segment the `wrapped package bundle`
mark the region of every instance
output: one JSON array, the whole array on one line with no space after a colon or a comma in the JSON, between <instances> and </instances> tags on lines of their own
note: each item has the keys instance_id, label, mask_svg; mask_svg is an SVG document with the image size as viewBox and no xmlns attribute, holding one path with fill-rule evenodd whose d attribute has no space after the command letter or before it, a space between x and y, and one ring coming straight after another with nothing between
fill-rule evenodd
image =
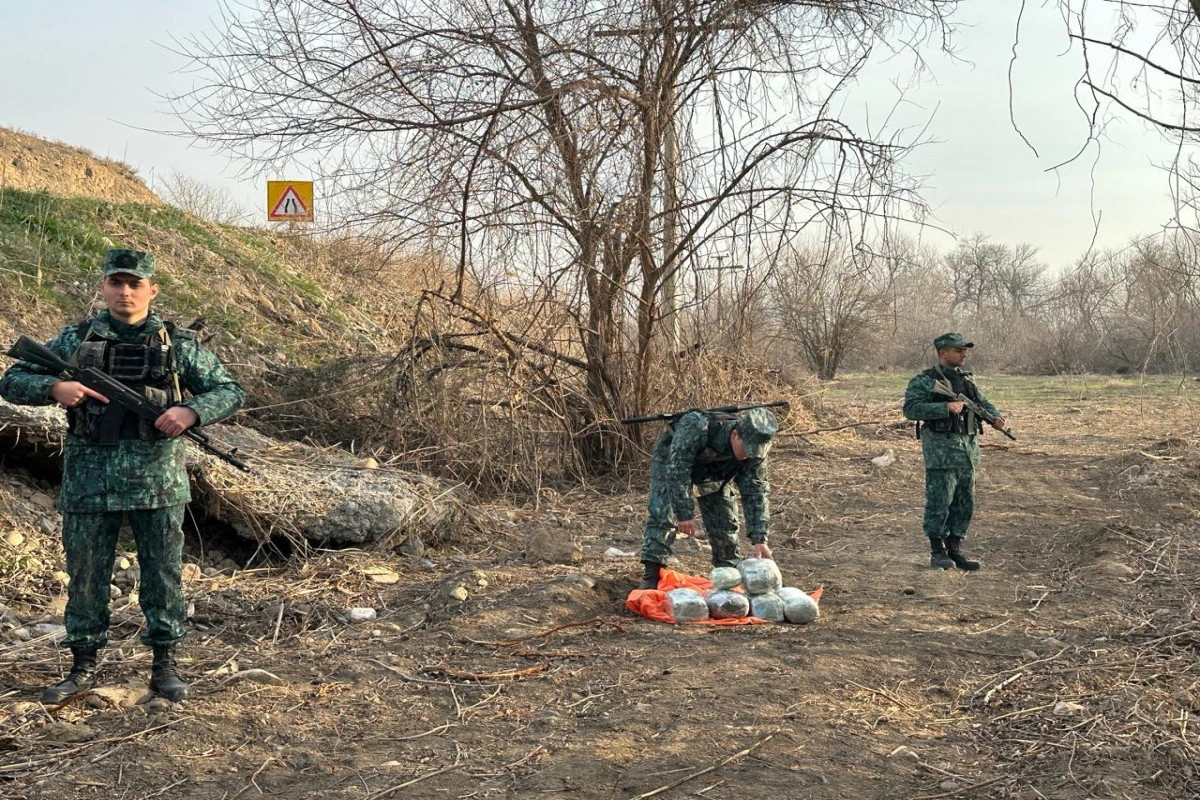
<instances>
[{"instance_id":1,"label":"wrapped package bundle","mask_svg":"<svg viewBox=\"0 0 1200 800\"><path fill-rule=\"evenodd\" d=\"M666 593L666 609L674 618L677 625L692 622L707 620L709 616L708 607L704 598L698 591L688 588L677 588Z\"/></svg>"},{"instance_id":2,"label":"wrapped package bundle","mask_svg":"<svg viewBox=\"0 0 1200 800\"><path fill-rule=\"evenodd\" d=\"M730 567L715 567L710 574L710 579L714 588L720 590L731 589L740 584L742 579L740 571L736 568Z\"/></svg>"},{"instance_id":3,"label":"wrapped package bundle","mask_svg":"<svg viewBox=\"0 0 1200 800\"><path fill-rule=\"evenodd\" d=\"M750 608L749 599L743 593L727 590L713 590L707 596L707 605L710 616L715 619L741 618L748 616Z\"/></svg>"},{"instance_id":4,"label":"wrapped package bundle","mask_svg":"<svg viewBox=\"0 0 1200 800\"><path fill-rule=\"evenodd\" d=\"M749 558L740 562L738 567L741 577L741 581L746 591L751 595L767 594L773 592L782 586L782 576L776 563L772 559Z\"/></svg>"},{"instance_id":5,"label":"wrapped package bundle","mask_svg":"<svg viewBox=\"0 0 1200 800\"><path fill-rule=\"evenodd\" d=\"M784 604L782 599L774 593L751 596L750 602L752 615L756 617L774 622L783 622L785 618Z\"/></svg>"},{"instance_id":6,"label":"wrapped package bundle","mask_svg":"<svg viewBox=\"0 0 1200 800\"><path fill-rule=\"evenodd\" d=\"M819 608L817 602L799 588L785 587L778 590L776 594L782 600L785 619L790 623L805 624L815 620L819 615Z\"/></svg>"}]
</instances>

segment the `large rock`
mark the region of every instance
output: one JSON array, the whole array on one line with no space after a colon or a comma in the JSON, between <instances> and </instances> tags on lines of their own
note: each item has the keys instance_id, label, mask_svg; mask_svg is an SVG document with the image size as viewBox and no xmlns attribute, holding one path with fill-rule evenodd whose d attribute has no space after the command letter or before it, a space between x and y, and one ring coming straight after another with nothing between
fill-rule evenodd
<instances>
[{"instance_id":1,"label":"large rock","mask_svg":"<svg viewBox=\"0 0 1200 800\"><path fill-rule=\"evenodd\" d=\"M258 541L278 534L317 543L356 544L401 542L413 537L432 545L451 540L470 521L468 492L457 486L417 473L391 468L365 468L363 460L345 451L277 441L240 425L217 425L204 428L214 445L226 451L234 447L252 469L246 474L191 444L187 451L187 466L196 504L246 537ZM61 447L65 429L65 416L59 407L14 406L0 399L0 437L11 436L15 445L52 452ZM54 506L54 497L40 495L31 499L48 510Z\"/></svg>"},{"instance_id":2,"label":"large rock","mask_svg":"<svg viewBox=\"0 0 1200 800\"><path fill-rule=\"evenodd\" d=\"M360 460L347 452L312 448L296 443L280 443L242 426L219 426L213 438L245 455L253 471L245 474L193 448L189 454L189 467L197 493L208 512L228 523L242 535L257 539L270 534L296 535L315 543L363 544L368 543L398 544L413 537L434 544L451 540L470 520L466 490L422 474L391 468L364 469Z\"/></svg>"}]
</instances>

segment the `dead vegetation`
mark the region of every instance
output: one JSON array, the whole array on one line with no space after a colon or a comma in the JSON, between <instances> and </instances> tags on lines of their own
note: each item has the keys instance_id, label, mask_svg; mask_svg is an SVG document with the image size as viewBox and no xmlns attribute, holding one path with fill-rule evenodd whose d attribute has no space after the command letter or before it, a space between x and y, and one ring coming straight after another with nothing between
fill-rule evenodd
<instances>
[{"instance_id":1,"label":"dead vegetation","mask_svg":"<svg viewBox=\"0 0 1200 800\"><path fill-rule=\"evenodd\" d=\"M678 629L632 617L622 606L638 565L603 555L608 546L634 551L641 536L640 486L542 490L526 502L479 504L480 527L411 555L383 550L316 552L309 559L212 574L215 541L194 540L189 557L201 567L188 582L193 631L183 650L197 696L180 707L115 706L102 697L48 710L30 701L62 668L49 639L13 640L12 626L57 619L50 605L63 591L54 582L9 604L16 618L0 624L0 704L5 716L0 768L6 795L22 799L186 793L197 798L276 796L429 797L743 798L749 793L818 798L1175 798L1196 796L1198 666L1197 541L1193 527L1196 443L1179 437L1178 398L1076 400L1086 428L1063 428L1059 399L1013 404L1023 441L986 450L972 552L986 562L980 574L931 572L919 540L920 463L908 431L890 426L897 407L847 386L824 401L883 424L794 438L774 459L773 541L783 573L805 589L824 586L822 619L810 626L750 626L740 630ZM149 657L135 642L141 615L125 604L103 666L106 686L144 686ZM708 556L697 543L677 549L681 569L703 572ZM570 544L556 564L541 547L554 540ZM879 469L869 461L886 448L897 454L895 464ZM372 607L376 620L349 623L355 607ZM1135 463L1151 476L1133 481Z\"/></svg>"},{"instance_id":2,"label":"dead vegetation","mask_svg":"<svg viewBox=\"0 0 1200 800\"><path fill-rule=\"evenodd\" d=\"M135 203L161 205L162 201L150 191L132 168L119 161L99 157L83 149L45 140L16 130L0 128L0 190L11 188L31 192L45 192L66 197L90 197L116 203Z\"/></svg>"}]
</instances>

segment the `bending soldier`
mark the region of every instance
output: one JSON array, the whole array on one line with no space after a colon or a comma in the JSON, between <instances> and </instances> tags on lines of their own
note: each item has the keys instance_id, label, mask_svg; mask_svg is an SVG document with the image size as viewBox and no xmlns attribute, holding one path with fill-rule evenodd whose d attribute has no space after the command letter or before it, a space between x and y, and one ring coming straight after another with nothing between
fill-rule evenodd
<instances>
[{"instance_id":1,"label":"bending soldier","mask_svg":"<svg viewBox=\"0 0 1200 800\"><path fill-rule=\"evenodd\" d=\"M666 562L677 534L696 535L692 486L696 485L701 517L712 549L712 561L715 566L737 566L738 516L731 483L740 494L750 541L757 557L772 558L768 538L769 505L768 452L779 425L774 415L764 408L754 408L739 416L720 412L689 411L678 418L656 440L651 458L648 516L640 557L645 569L639 588L657 588L661 568Z\"/></svg>"},{"instance_id":2,"label":"bending soldier","mask_svg":"<svg viewBox=\"0 0 1200 800\"><path fill-rule=\"evenodd\" d=\"M119 531L126 518L132 528L141 569L140 605L148 623L142 641L154 649L150 689L174 702L188 697L189 687L179 674L175 659L175 644L185 637L185 606L181 579L184 509L191 496L180 435L192 426L206 425L229 417L241 406L246 395L213 354L196 343L193 333L165 321L148 307L160 290L154 279L154 256L140 251L117 249L107 252L100 287L107 308L92 319L62 329L46 346L64 360L101 370L167 409L151 424L81 383L61 379L44 368L19 360L0 378L0 396L14 403L33 405L60 404L66 408L69 422L59 503L63 516L63 543L70 580L64 621L68 633L62 645L71 649L74 663L67 678L44 690L43 703L60 703L95 684L97 651L107 643L111 576Z\"/></svg>"}]
</instances>

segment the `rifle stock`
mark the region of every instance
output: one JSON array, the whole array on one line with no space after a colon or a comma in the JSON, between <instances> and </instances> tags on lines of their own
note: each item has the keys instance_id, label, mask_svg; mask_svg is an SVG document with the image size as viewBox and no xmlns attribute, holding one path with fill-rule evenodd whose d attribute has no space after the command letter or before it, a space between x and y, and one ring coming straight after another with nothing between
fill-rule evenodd
<instances>
[{"instance_id":1,"label":"rifle stock","mask_svg":"<svg viewBox=\"0 0 1200 800\"><path fill-rule=\"evenodd\" d=\"M682 411L622 419L620 420L621 424L630 425L641 424L658 421L671 421L693 411L717 413L736 413L757 408L787 407L790 401L781 400L767 403L743 405L731 405L707 409L693 408Z\"/></svg>"},{"instance_id":2,"label":"rifle stock","mask_svg":"<svg viewBox=\"0 0 1200 800\"><path fill-rule=\"evenodd\" d=\"M83 368L70 364L38 341L22 335L7 352L8 357L28 362L55 372L60 378L76 381L152 423L167 409L147 399L137 392L103 372L93 368ZM193 428L188 428L181 434L211 454L244 471L251 470L237 455L236 447L226 452L215 446L206 434Z\"/></svg>"},{"instance_id":3,"label":"rifle stock","mask_svg":"<svg viewBox=\"0 0 1200 800\"><path fill-rule=\"evenodd\" d=\"M962 402L964 406L982 419L990 424L994 422L996 416L988 412L984 407L972 400L964 394L954 392L952 387L941 381L934 380L933 393L949 398L953 401ZM1005 428L998 430L1012 441L1016 441L1015 435Z\"/></svg>"}]
</instances>

